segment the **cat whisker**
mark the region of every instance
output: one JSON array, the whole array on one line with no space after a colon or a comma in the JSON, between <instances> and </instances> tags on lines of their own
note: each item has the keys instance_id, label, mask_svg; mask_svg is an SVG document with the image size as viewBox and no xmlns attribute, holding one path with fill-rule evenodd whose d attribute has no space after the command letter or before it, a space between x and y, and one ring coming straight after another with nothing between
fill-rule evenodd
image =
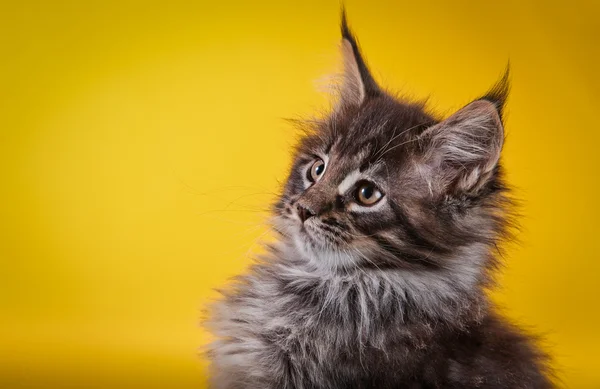
<instances>
[{"instance_id":1,"label":"cat whisker","mask_svg":"<svg viewBox=\"0 0 600 389\"><path fill-rule=\"evenodd\" d=\"M420 139L421 138L418 137L414 138L396 145L387 149L384 153L380 155L378 159L381 159L384 155L397 148L410 143L420 140Z\"/></svg>"},{"instance_id":2,"label":"cat whisker","mask_svg":"<svg viewBox=\"0 0 600 389\"><path fill-rule=\"evenodd\" d=\"M427 124L427 122L423 122L416 125L402 131L402 132L397 135L393 135L391 139L380 149L377 152L375 156L375 160L378 161L383 155L384 154L380 155L378 154L383 153L385 154L386 150L385 149L395 140L401 136L414 129L419 127L420 126ZM394 132L395 134L395 130L394 128Z\"/></svg>"}]
</instances>

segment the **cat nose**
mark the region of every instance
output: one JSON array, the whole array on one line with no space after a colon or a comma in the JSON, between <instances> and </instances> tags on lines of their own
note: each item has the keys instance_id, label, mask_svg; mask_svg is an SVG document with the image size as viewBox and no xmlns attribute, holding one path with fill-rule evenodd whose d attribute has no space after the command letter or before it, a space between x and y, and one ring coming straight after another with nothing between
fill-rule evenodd
<instances>
[{"instance_id":1,"label":"cat nose","mask_svg":"<svg viewBox=\"0 0 600 389\"><path fill-rule=\"evenodd\" d=\"M309 218L315 215L311 210L299 204L298 203L297 208L298 214L302 222L304 222Z\"/></svg>"}]
</instances>

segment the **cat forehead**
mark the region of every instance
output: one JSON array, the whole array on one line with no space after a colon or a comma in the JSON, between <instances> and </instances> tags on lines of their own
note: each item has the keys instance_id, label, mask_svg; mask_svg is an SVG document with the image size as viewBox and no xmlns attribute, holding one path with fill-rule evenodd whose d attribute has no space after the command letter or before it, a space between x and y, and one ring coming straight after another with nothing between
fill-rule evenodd
<instances>
[{"instance_id":1,"label":"cat forehead","mask_svg":"<svg viewBox=\"0 0 600 389\"><path fill-rule=\"evenodd\" d=\"M311 135L303 139L300 150L306 154L321 155L334 155L339 159L354 163L373 163L380 159L395 159L402 158L406 148L411 146L412 141L421 131L436 123L435 119L427 114L420 105L412 104L405 104L386 97L366 104L359 108L355 107L342 112L337 112L319 124Z\"/></svg>"},{"instance_id":2,"label":"cat forehead","mask_svg":"<svg viewBox=\"0 0 600 389\"><path fill-rule=\"evenodd\" d=\"M359 110L343 115L337 115L325 126L324 131L328 133L332 143L336 143L343 149L354 152L369 146L376 148L385 145L397 145L410 139L435 123L437 121L426 113L421 106L410 104L403 104L396 101L383 103L371 104Z\"/></svg>"},{"instance_id":3,"label":"cat forehead","mask_svg":"<svg viewBox=\"0 0 600 389\"><path fill-rule=\"evenodd\" d=\"M370 165L386 160L396 160L404 158L406 153L405 147L410 144L413 136L404 126L388 127L384 124L374 129L360 129L345 133L339 134L331 140L327 148L326 153L330 158L338 160L346 160L351 165L364 170Z\"/></svg>"},{"instance_id":4,"label":"cat forehead","mask_svg":"<svg viewBox=\"0 0 600 389\"><path fill-rule=\"evenodd\" d=\"M303 160L310 160L316 157L326 160L329 169L335 169L337 173L347 172L353 170L365 171L375 165L380 165L386 161L395 163L406 157L406 153L403 147L407 142L400 132L391 130L388 134L381 134L377 136L365 134L361 136L354 136L346 134L338 134L332 137L318 137L307 142L300 150L300 154Z\"/></svg>"},{"instance_id":5,"label":"cat forehead","mask_svg":"<svg viewBox=\"0 0 600 389\"><path fill-rule=\"evenodd\" d=\"M343 141L346 139L341 139L340 141L334 142L329 153L331 159L340 160L345 160L350 165L358 167L372 157L375 153L378 141L377 143L375 139L368 139L363 141L347 142Z\"/></svg>"}]
</instances>

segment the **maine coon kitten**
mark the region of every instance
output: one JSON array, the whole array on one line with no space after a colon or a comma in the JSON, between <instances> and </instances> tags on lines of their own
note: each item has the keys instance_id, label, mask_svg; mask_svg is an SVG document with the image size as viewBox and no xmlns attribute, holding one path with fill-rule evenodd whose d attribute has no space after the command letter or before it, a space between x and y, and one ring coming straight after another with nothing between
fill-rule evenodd
<instances>
[{"instance_id":1,"label":"maine coon kitten","mask_svg":"<svg viewBox=\"0 0 600 389\"><path fill-rule=\"evenodd\" d=\"M343 14L342 21L344 80L336 108L301 140L283 194L274 207L275 227L281 237L265 257L226 290L223 299L214 306L208 325L218 339L209 347L212 389L421 388L553 388L543 355L528 337L497 315L484 291L497 264L497 243L506 233L507 189L503 182L499 158L503 143L502 109L508 92L507 75L488 93L441 121L425 112L422 105L397 100L380 88L371 76Z\"/></svg>"}]
</instances>

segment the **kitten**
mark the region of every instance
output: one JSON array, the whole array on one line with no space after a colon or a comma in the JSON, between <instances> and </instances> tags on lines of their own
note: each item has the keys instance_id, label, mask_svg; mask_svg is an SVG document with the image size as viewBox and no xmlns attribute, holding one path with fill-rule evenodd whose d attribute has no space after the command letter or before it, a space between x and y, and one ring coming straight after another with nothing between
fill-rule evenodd
<instances>
[{"instance_id":1,"label":"kitten","mask_svg":"<svg viewBox=\"0 0 600 389\"><path fill-rule=\"evenodd\" d=\"M489 93L441 121L424 111L423 105L398 100L381 89L372 77L342 12L342 49L345 73L339 100L330 116L318 123L301 141L282 196L274 207L275 228L281 237L266 256L224 292L224 298L214 306L208 325L218 339L209 346L212 389L422 388L553 388L545 356L526 335L496 314L484 290L491 285L491 274L497 266L497 244L507 233L509 200L499 161L504 138L502 112L508 92L508 73Z\"/></svg>"}]
</instances>

